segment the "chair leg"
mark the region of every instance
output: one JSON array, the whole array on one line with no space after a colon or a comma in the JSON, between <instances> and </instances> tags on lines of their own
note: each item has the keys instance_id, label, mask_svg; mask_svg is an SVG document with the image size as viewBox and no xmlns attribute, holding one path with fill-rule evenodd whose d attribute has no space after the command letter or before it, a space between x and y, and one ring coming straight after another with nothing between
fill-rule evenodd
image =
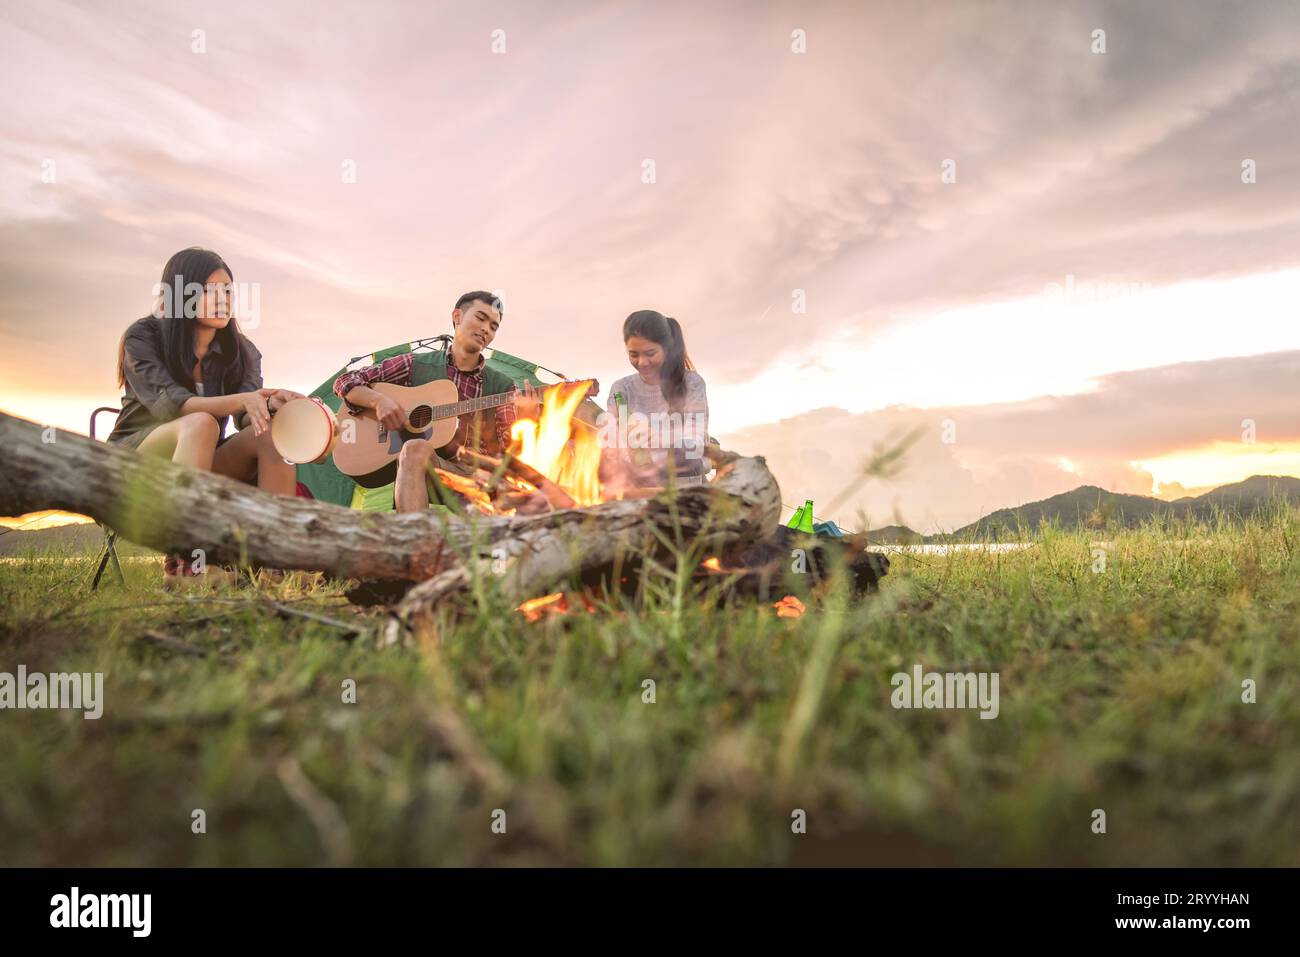
<instances>
[{"instance_id":1,"label":"chair leg","mask_svg":"<svg viewBox=\"0 0 1300 957\"><path fill-rule=\"evenodd\" d=\"M116 541L118 537L118 532L112 532L107 546L110 553L112 563L119 585L125 585L125 580L121 567L116 549Z\"/></svg>"},{"instance_id":2,"label":"chair leg","mask_svg":"<svg viewBox=\"0 0 1300 957\"><path fill-rule=\"evenodd\" d=\"M110 553L106 545L100 557L99 564L92 581L92 591L97 590L100 580L109 561Z\"/></svg>"},{"instance_id":3,"label":"chair leg","mask_svg":"<svg viewBox=\"0 0 1300 957\"><path fill-rule=\"evenodd\" d=\"M105 529L106 543L98 567L92 582L92 591L97 589L103 574L111 559L119 585L124 583L124 578L116 552L115 543L117 536L116 532Z\"/></svg>"}]
</instances>

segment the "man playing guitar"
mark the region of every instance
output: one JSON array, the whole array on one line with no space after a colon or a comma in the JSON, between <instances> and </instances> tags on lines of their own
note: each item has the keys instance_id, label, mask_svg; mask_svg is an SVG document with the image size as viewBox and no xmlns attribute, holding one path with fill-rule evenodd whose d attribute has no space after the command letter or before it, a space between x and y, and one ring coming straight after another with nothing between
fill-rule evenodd
<instances>
[{"instance_id":1,"label":"man playing guitar","mask_svg":"<svg viewBox=\"0 0 1300 957\"><path fill-rule=\"evenodd\" d=\"M371 408L379 420L390 429L402 429L406 414L396 401L369 386L379 382L402 386L421 386L436 379L448 379L454 382L461 401L513 391L515 383L506 375L487 367L483 351L494 339L502 319L502 303L492 294L481 290L466 293L457 300L451 315L455 333L448 350L429 354L407 353L393 356L377 364L340 375L333 384L333 391L354 411ZM448 467L438 453L451 457L461 444L480 451L500 453L509 447L511 427L517 417L536 417L539 407L539 394L530 382L525 384L513 401L496 407L490 427L485 427L484 415L467 416L450 445L438 450L427 439L411 438L402 445L397 463L394 497L397 512L423 511L430 504L426 479L430 465Z\"/></svg>"}]
</instances>

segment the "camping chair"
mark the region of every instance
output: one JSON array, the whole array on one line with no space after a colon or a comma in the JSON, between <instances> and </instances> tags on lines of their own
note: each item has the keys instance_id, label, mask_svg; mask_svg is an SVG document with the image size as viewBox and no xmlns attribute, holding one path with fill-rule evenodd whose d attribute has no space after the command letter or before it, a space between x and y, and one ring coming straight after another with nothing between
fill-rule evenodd
<instances>
[{"instance_id":1,"label":"camping chair","mask_svg":"<svg viewBox=\"0 0 1300 957\"><path fill-rule=\"evenodd\" d=\"M104 572L111 560L119 584L124 584L124 577L120 564L115 545L118 537L118 532L105 523L97 520L96 524L105 532L105 546L92 582L92 591L97 589ZM118 414L120 409L113 407L98 407L91 413L89 428L89 435L92 441L96 440L96 419L99 414L106 413Z\"/></svg>"}]
</instances>

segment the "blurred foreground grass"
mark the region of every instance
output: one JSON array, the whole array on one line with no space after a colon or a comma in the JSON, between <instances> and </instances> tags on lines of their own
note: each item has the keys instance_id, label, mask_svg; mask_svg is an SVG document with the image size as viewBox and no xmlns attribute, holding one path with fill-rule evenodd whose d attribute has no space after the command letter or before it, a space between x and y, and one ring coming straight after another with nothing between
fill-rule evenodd
<instances>
[{"instance_id":1,"label":"blurred foreground grass","mask_svg":"<svg viewBox=\"0 0 1300 957\"><path fill-rule=\"evenodd\" d=\"M104 671L106 701L100 721L64 711L0 711L0 863L9 865L868 864L1300 865L1300 514L1280 506L1246 524L1022 535L1023 550L898 553L879 595L853 607L832 592L797 620L779 619L764 605L718 609L708 595L666 587L638 614L612 608L532 624L485 593L437 645L381 651L324 623L275 613L271 600L373 629L380 618L346 605L339 585L284 584L182 597L161 591L159 562L128 562L128 584L89 592L86 562L37 561L0 564L0 671ZM982 721L976 710L894 710L889 677L918 663L928 671L998 671L1000 716ZM807 834L791 833L793 809L807 812ZM1091 833L1095 808L1106 810L1107 834ZM206 812L206 834L191 833L192 810ZM1256 682L1258 703L1242 703L1242 681ZM344 680L356 681L356 704L341 701ZM493 810L505 811L506 834L493 833ZM655 703L643 702L645 679L654 680Z\"/></svg>"}]
</instances>

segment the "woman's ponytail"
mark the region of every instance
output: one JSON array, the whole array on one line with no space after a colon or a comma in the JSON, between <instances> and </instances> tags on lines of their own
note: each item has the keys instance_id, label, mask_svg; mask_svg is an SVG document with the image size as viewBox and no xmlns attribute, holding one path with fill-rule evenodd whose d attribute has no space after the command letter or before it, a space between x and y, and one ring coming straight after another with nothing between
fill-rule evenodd
<instances>
[{"instance_id":1,"label":"woman's ponytail","mask_svg":"<svg viewBox=\"0 0 1300 957\"><path fill-rule=\"evenodd\" d=\"M666 317L666 325L669 333L665 359L661 375L661 391L671 411L680 411L686 392L685 374L689 366L682 330L676 318Z\"/></svg>"}]
</instances>

